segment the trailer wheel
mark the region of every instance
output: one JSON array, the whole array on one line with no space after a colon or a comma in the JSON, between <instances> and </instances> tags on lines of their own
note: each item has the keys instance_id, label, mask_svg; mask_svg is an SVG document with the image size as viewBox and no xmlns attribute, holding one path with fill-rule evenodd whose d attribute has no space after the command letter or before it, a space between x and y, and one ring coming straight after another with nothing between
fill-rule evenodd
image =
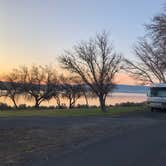
<instances>
[{"instance_id":1,"label":"trailer wheel","mask_svg":"<svg viewBox=\"0 0 166 166\"><path fill-rule=\"evenodd\" d=\"M154 108L152 106L150 109L151 112L154 112Z\"/></svg>"}]
</instances>

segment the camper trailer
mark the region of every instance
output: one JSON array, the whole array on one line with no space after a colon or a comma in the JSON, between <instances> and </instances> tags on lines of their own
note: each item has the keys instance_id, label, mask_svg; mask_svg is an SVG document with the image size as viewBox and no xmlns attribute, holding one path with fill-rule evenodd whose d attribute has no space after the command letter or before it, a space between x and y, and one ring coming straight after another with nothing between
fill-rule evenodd
<instances>
[{"instance_id":1,"label":"camper trailer","mask_svg":"<svg viewBox=\"0 0 166 166\"><path fill-rule=\"evenodd\" d=\"M157 110L161 109L159 110L166 110L166 84L162 83L164 84L154 84L149 87L148 92L148 99L147 103L148 101L148 106L150 107L151 111Z\"/></svg>"}]
</instances>

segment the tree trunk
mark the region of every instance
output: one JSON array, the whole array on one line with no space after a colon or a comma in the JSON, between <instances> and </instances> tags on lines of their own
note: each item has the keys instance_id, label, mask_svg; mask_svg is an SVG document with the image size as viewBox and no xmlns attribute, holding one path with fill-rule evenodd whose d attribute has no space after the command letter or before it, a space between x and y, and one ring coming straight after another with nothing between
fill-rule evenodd
<instances>
[{"instance_id":1,"label":"tree trunk","mask_svg":"<svg viewBox=\"0 0 166 166\"><path fill-rule=\"evenodd\" d=\"M69 109L73 108L72 107L72 98L69 98Z\"/></svg>"},{"instance_id":2,"label":"tree trunk","mask_svg":"<svg viewBox=\"0 0 166 166\"><path fill-rule=\"evenodd\" d=\"M35 100L35 108L39 108L39 101L36 97Z\"/></svg>"},{"instance_id":3,"label":"tree trunk","mask_svg":"<svg viewBox=\"0 0 166 166\"><path fill-rule=\"evenodd\" d=\"M87 92L83 92L85 99L87 107L89 107L88 99L86 93Z\"/></svg>"},{"instance_id":4,"label":"tree trunk","mask_svg":"<svg viewBox=\"0 0 166 166\"><path fill-rule=\"evenodd\" d=\"M61 104L61 101L59 96L56 96L55 99L58 107L60 108Z\"/></svg>"},{"instance_id":5,"label":"tree trunk","mask_svg":"<svg viewBox=\"0 0 166 166\"><path fill-rule=\"evenodd\" d=\"M69 103L69 107L70 109L75 107L75 102L76 102L75 98L70 98Z\"/></svg>"},{"instance_id":6,"label":"tree trunk","mask_svg":"<svg viewBox=\"0 0 166 166\"><path fill-rule=\"evenodd\" d=\"M99 96L100 107L102 112L107 112L105 104L105 99L103 95Z\"/></svg>"},{"instance_id":7,"label":"tree trunk","mask_svg":"<svg viewBox=\"0 0 166 166\"><path fill-rule=\"evenodd\" d=\"M17 103L16 105L15 97L13 97L11 98L16 109L17 107L18 109Z\"/></svg>"}]
</instances>

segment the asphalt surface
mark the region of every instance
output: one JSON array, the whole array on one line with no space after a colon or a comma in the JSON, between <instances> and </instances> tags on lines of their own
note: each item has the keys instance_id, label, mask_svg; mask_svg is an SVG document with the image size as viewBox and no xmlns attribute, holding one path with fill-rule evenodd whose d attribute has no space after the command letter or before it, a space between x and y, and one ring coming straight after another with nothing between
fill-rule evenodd
<instances>
[{"instance_id":1,"label":"asphalt surface","mask_svg":"<svg viewBox=\"0 0 166 166\"><path fill-rule=\"evenodd\" d=\"M132 121L130 120L138 121L143 119L148 120L150 119L155 120L166 120L166 113L164 112L154 112L152 113L148 111L143 112L139 111L135 112L132 112L118 116L113 116L115 117L109 116L104 117L94 116L70 117L0 117L0 128L12 128L31 127L55 127L74 125L86 123L94 123L100 121L108 121L113 120L111 121L116 121L116 119L123 121Z\"/></svg>"},{"instance_id":2,"label":"asphalt surface","mask_svg":"<svg viewBox=\"0 0 166 166\"><path fill-rule=\"evenodd\" d=\"M165 166L166 164L166 132L165 134L166 122L162 123L149 127L141 129L120 135L114 137L106 140L101 141L101 142L72 153L54 161L54 165L52 160L48 160L47 165L45 161L41 165L45 165L68 166L124 166Z\"/></svg>"},{"instance_id":3,"label":"asphalt surface","mask_svg":"<svg viewBox=\"0 0 166 166\"><path fill-rule=\"evenodd\" d=\"M144 118L145 124L149 119L156 122L133 130L130 130L114 136L104 139L97 143L95 143L72 152L64 155L59 158L55 158L53 154L48 156L48 160L39 161L34 163L25 164L30 166L91 166L165 166L166 164L166 113L158 112L153 113L149 112L145 112L141 113L133 113L119 117L117 117L118 119L133 120L138 121ZM27 126L37 126L42 124L47 126L58 125L68 125L72 123L77 123L86 120L83 118L74 118L73 119L63 118L38 118L38 121L36 118L26 119L28 118L22 119L23 122L20 122L18 118L10 119L0 119L0 126L6 127L10 127L12 122L14 126L18 126L23 123ZM91 121L91 118L86 118L87 121ZM10 120L10 126L9 122Z\"/></svg>"}]
</instances>

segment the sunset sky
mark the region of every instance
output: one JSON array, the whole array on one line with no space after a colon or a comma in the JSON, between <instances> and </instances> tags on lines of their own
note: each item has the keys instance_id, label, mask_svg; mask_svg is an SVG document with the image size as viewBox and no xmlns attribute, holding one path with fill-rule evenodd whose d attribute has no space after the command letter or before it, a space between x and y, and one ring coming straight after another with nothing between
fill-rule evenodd
<instances>
[{"instance_id":1,"label":"sunset sky","mask_svg":"<svg viewBox=\"0 0 166 166\"><path fill-rule=\"evenodd\" d=\"M56 64L57 60L57 55L60 55L64 49L71 49L74 44L81 40L85 40L103 30L106 30L110 32L110 40L113 41L116 51L122 53L126 57L135 59L132 50L132 45L137 39L139 37L144 35L144 24L149 22L153 16L161 11L165 0L0 0L0 55L0 73L7 72L12 68L20 65L39 64ZM118 83L134 83L128 76L121 74L121 79L117 77Z\"/></svg>"}]
</instances>

